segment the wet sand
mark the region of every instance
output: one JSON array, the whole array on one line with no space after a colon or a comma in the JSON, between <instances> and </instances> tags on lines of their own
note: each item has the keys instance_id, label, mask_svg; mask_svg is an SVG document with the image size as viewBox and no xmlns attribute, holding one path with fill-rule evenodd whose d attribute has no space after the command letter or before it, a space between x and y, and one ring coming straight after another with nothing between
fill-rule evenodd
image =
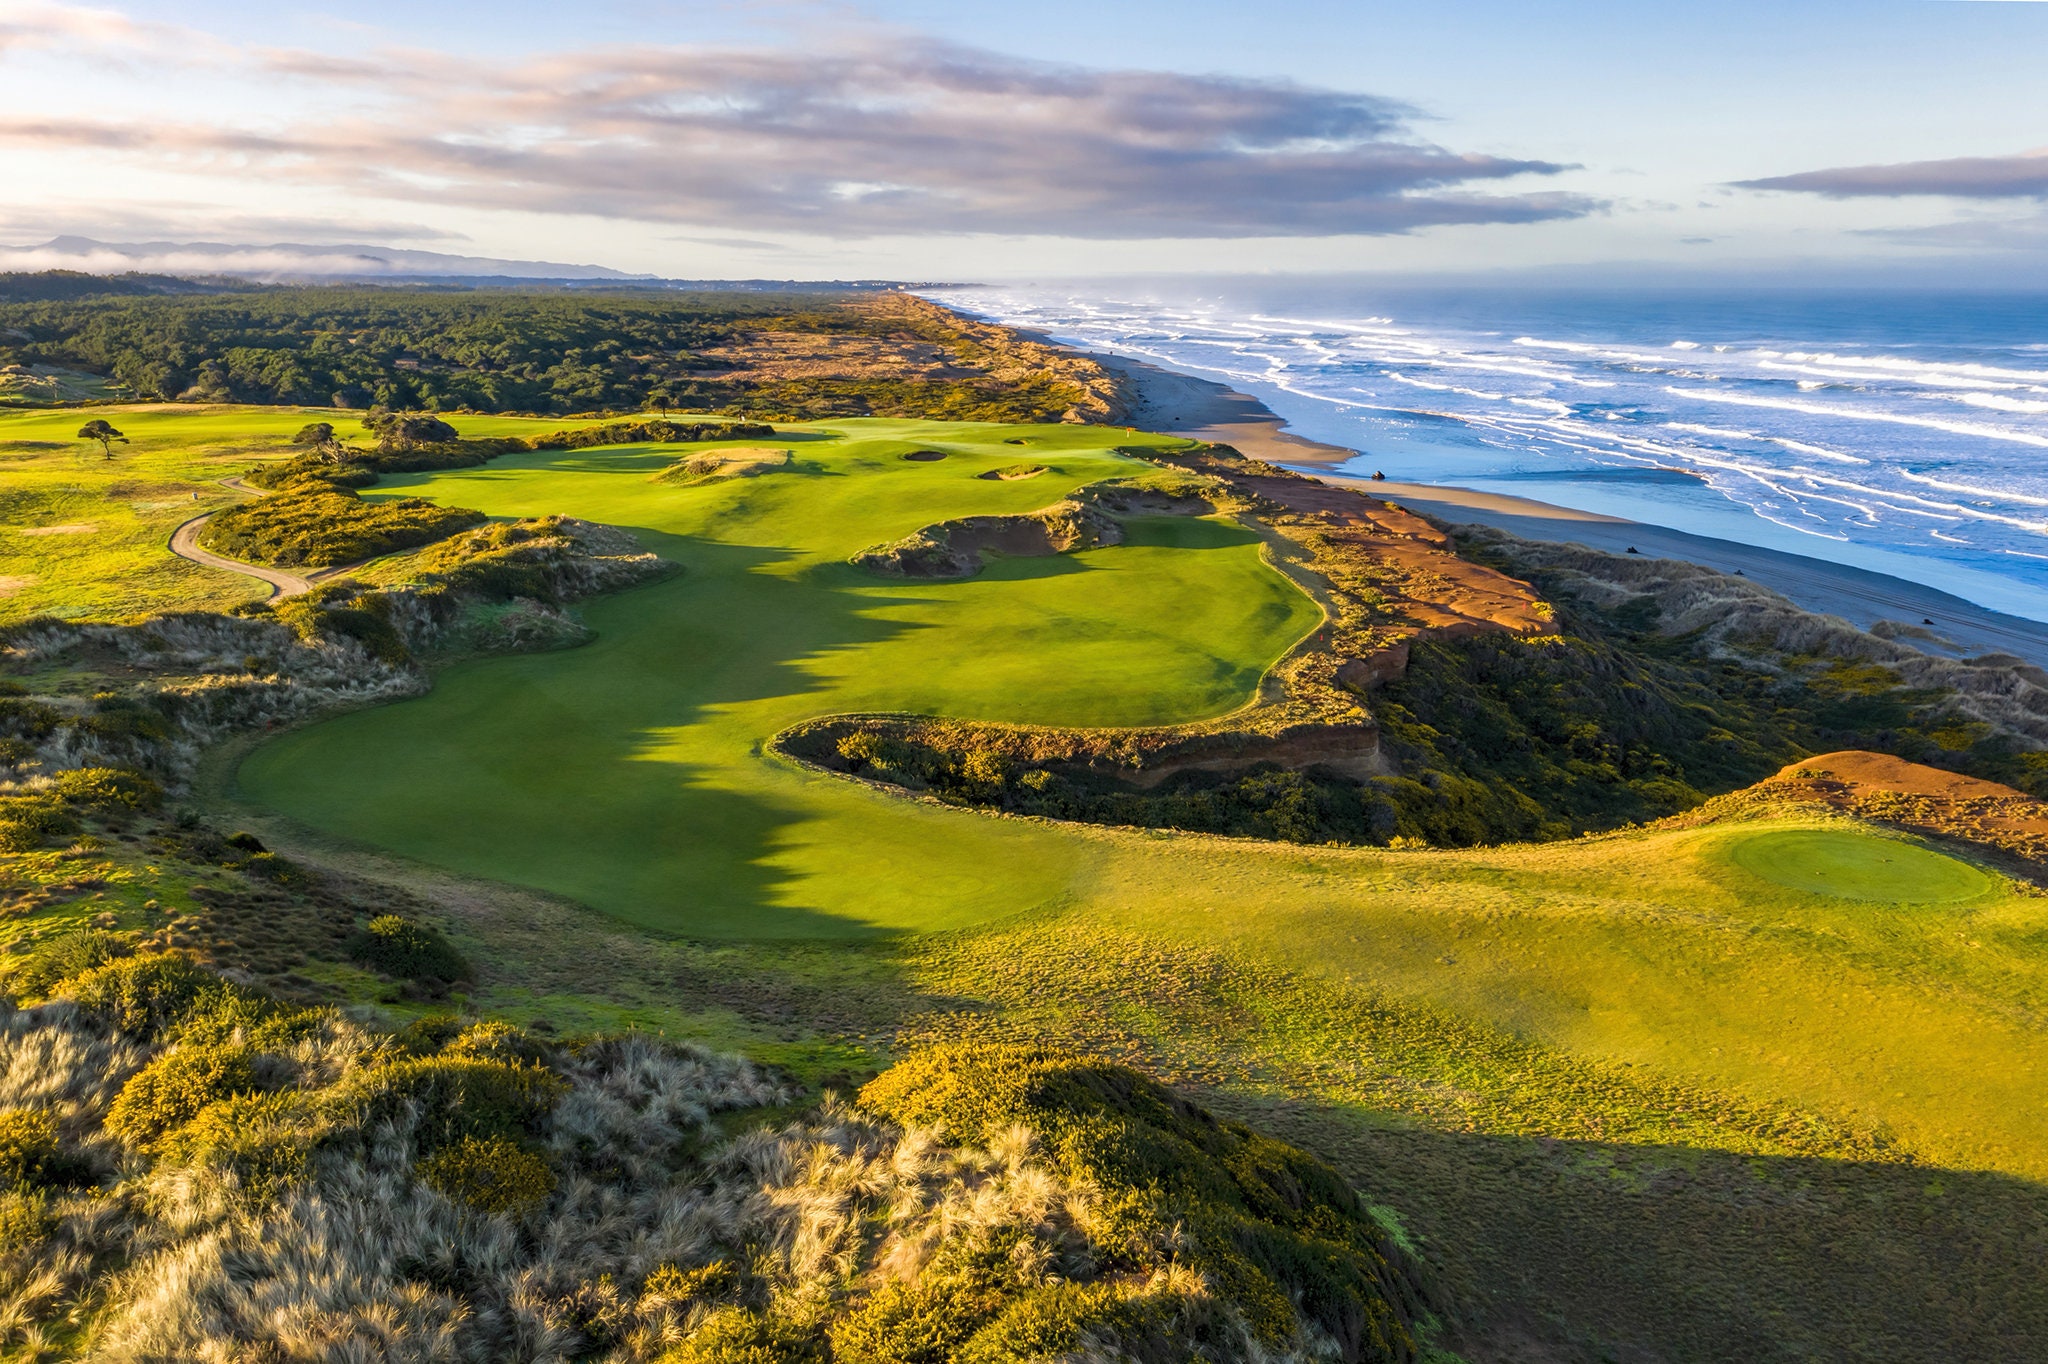
<instances>
[{"instance_id":1,"label":"wet sand","mask_svg":"<svg viewBox=\"0 0 2048 1364\"><path fill-rule=\"evenodd\" d=\"M1095 360L1127 376L1134 399L1131 422L1139 427L1232 446L1249 455L1350 486L1450 523L1483 523L1530 540L1577 543L1596 550L1676 559L1743 576L1774 589L1804 609L1839 616L1864 629L1885 620L1923 629L1937 639L1903 638L1898 641L1944 657L2004 653L2048 669L2048 624L1989 610L1945 592L1893 576L1804 556L1510 496L1450 487L1356 478L1334 473L1334 467L1356 457L1356 451L1295 435L1258 399L1217 382L1110 355L1095 354Z\"/></svg>"}]
</instances>

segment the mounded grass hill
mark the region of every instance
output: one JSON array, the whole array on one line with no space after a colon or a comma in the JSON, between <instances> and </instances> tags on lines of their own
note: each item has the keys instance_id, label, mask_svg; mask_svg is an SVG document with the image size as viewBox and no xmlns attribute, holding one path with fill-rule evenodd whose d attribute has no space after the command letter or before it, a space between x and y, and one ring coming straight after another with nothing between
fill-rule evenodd
<instances>
[{"instance_id":1,"label":"mounded grass hill","mask_svg":"<svg viewBox=\"0 0 2048 1364\"><path fill-rule=\"evenodd\" d=\"M556 1041L499 1023L430 1016L394 1034L278 999L116 934L86 930L11 963L0 1008L0 1305L0 1349L9 1357L138 1361L219 1357L544 1360L599 1357L611 1364L746 1364L770 1360L1022 1363L1054 1356L1408 1363L1435 1327L1413 1259L1335 1171L1303 1152L1211 1115L1128 1069L1043 1049L983 1045L932 1048L875 1079L859 1098L800 1106L789 1082L744 1060L634 1034ZM430 930L408 923L411 940L449 952Z\"/></svg>"}]
</instances>

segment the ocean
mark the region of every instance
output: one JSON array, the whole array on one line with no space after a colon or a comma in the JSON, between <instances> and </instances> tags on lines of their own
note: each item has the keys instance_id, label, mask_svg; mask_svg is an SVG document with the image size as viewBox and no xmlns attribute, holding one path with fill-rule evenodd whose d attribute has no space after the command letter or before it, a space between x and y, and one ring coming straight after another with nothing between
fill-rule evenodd
<instances>
[{"instance_id":1,"label":"ocean","mask_svg":"<svg viewBox=\"0 0 2048 1364\"><path fill-rule=\"evenodd\" d=\"M1413 288L1330 281L1257 280L965 287L934 294L952 306L1077 344L1220 380L1262 399L1299 434L1362 451L1346 471L1505 493L1855 565L1930 585L1990 608L2048 621L2048 295L1766 290L1611 291L1519 288Z\"/></svg>"}]
</instances>

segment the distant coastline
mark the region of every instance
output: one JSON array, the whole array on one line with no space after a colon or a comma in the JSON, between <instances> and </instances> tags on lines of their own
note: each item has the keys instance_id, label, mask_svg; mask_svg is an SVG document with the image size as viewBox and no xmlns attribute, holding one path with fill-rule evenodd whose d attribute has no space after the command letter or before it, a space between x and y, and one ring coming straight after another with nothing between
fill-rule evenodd
<instances>
[{"instance_id":1,"label":"distant coastline","mask_svg":"<svg viewBox=\"0 0 2048 1364\"><path fill-rule=\"evenodd\" d=\"M1899 577L1786 552L1502 494L1442 485L1373 480L1339 472L1359 451L1297 435L1261 400L1222 383L1110 353L1081 351L1124 380L1132 425L1233 446L1245 453L1362 490L1452 523L1480 523L1532 540L1578 543L1599 550L1684 560L1765 584L1809 611L1842 617L1865 630L1883 620L1918 628L1953 648L1911 635L1902 640L1935 654L1961 657L2003 652L2048 669L2048 624L1981 607L1960 597ZM1059 344L1044 335L1026 332L1033 340Z\"/></svg>"}]
</instances>

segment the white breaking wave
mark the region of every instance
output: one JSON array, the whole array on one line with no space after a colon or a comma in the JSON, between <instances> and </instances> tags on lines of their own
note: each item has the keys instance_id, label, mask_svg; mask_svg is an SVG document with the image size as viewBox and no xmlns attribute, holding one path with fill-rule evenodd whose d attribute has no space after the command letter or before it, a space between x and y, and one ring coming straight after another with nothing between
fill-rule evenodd
<instances>
[{"instance_id":1,"label":"white breaking wave","mask_svg":"<svg viewBox=\"0 0 2048 1364\"><path fill-rule=\"evenodd\" d=\"M1760 544L1785 531L1919 556L1936 582L1943 564L1969 564L2048 588L2048 510L2048 345L1918 339L1889 307L1815 317L1841 345L1799 338L1799 310L1773 304L1749 313L1718 299L1703 318L1638 315L1596 300L1544 304L1539 320L1514 316L1514 301L1466 298L1441 315L1435 302L1318 317L1329 308L1157 305L1144 300L982 290L969 307L1064 339L1218 377L1260 395L1300 430L1365 451L1369 465L1425 481L1541 479L1536 497L1688 526L1718 507L1754 515ZM1944 317L1943 336L1975 334Z\"/></svg>"},{"instance_id":2,"label":"white breaking wave","mask_svg":"<svg viewBox=\"0 0 2048 1364\"><path fill-rule=\"evenodd\" d=\"M1706 390L1692 390L1669 387L1664 390L1674 396L1694 400L1803 413L1831 418L1905 425L1988 439L2007 441L2048 448L2048 436L1968 423L1959 423L1901 413L1798 402Z\"/></svg>"},{"instance_id":3,"label":"white breaking wave","mask_svg":"<svg viewBox=\"0 0 2048 1364\"><path fill-rule=\"evenodd\" d=\"M1958 401L1971 405L2009 412L2037 415L2048 414L2048 402L2010 398L1999 395L1980 393L1953 394Z\"/></svg>"}]
</instances>

